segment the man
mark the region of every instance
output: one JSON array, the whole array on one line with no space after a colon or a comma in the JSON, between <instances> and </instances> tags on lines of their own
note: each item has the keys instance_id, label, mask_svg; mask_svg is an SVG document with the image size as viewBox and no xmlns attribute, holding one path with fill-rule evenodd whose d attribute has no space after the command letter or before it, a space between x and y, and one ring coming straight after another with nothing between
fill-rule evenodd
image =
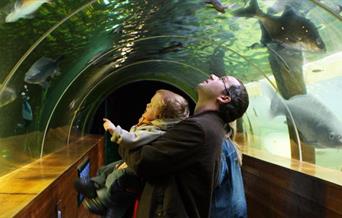
<instances>
[{"instance_id":1,"label":"man","mask_svg":"<svg viewBox=\"0 0 342 218\"><path fill-rule=\"evenodd\" d=\"M127 165L134 169L139 176L144 179L145 185L141 195L139 206L137 213L137 217L161 217L184 218L209 217L213 190L216 184L218 176L218 170L220 159L221 147L224 137L224 123L232 121L242 116L248 106L248 95L246 89L240 81L233 77L227 76L220 78L214 75L210 75L208 79L199 84L197 88L198 98L193 116L183 121L176 125L155 141L147 145L138 148L127 146L119 146L119 152Z\"/></svg>"}]
</instances>

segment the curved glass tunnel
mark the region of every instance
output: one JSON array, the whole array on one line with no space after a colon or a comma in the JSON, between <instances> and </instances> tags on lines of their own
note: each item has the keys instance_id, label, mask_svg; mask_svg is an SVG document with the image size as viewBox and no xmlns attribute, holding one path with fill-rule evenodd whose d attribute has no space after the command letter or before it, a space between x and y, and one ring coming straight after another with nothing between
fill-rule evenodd
<instances>
[{"instance_id":1,"label":"curved glass tunnel","mask_svg":"<svg viewBox=\"0 0 342 218\"><path fill-rule=\"evenodd\" d=\"M219 75L234 75L247 84L250 95L250 106L244 118L237 122L237 138L244 147L267 151L275 155L311 162L324 167L342 170L342 104L340 100L342 96L342 45L341 0L327 0L323 2L315 0L258 0L259 14L246 14L242 9L251 5L248 1L226 0L225 13L221 13L211 5L199 0L135 1L94 0L90 1L55 0L50 3L21 0L15 7L15 1L0 2L0 177L34 160L57 150L83 135L100 131L102 115L108 114L108 110L118 111L119 105L135 100L134 92L144 101L137 103L135 116L123 115L124 119L113 118L115 122L128 128L142 111L151 94L156 88L169 88L184 94L191 101L196 99L194 87L211 73ZM121 94L129 88L130 94ZM262 12L265 19L260 19Z\"/></svg>"}]
</instances>

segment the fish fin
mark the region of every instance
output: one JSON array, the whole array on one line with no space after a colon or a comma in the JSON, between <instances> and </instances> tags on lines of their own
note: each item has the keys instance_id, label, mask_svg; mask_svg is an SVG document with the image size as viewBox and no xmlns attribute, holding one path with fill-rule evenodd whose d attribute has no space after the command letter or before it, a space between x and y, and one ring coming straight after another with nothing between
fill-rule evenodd
<instances>
[{"instance_id":1,"label":"fish fin","mask_svg":"<svg viewBox=\"0 0 342 218\"><path fill-rule=\"evenodd\" d=\"M287 5L285 8L285 9L281 17L289 18L290 17L297 16L297 15L291 6Z\"/></svg>"},{"instance_id":2,"label":"fish fin","mask_svg":"<svg viewBox=\"0 0 342 218\"><path fill-rule=\"evenodd\" d=\"M257 0L251 0L249 6L246 8L239 9L232 12L234 16L241 17L253 17L261 13L262 13L259 7Z\"/></svg>"},{"instance_id":3,"label":"fish fin","mask_svg":"<svg viewBox=\"0 0 342 218\"><path fill-rule=\"evenodd\" d=\"M49 87L49 83L46 81L41 82L40 84L43 88L44 89L48 89Z\"/></svg>"},{"instance_id":4,"label":"fish fin","mask_svg":"<svg viewBox=\"0 0 342 218\"><path fill-rule=\"evenodd\" d=\"M22 17L28 19L33 19L34 18L34 14L28 14Z\"/></svg>"},{"instance_id":5,"label":"fish fin","mask_svg":"<svg viewBox=\"0 0 342 218\"><path fill-rule=\"evenodd\" d=\"M266 46L270 52L274 54L276 58L275 60L277 61L279 65L284 67L288 72L291 72L291 70L286 60L274 49L273 49L271 45L275 45L277 46L279 45L272 43L274 44L267 44ZM282 45L281 42L277 42L281 45Z\"/></svg>"},{"instance_id":6,"label":"fish fin","mask_svg":"<svg viewBox=\"0 0 342 218\"><path fill-rule=\"evenodd\" d=\"M21 0L17 0L14 5L14 10L15 10L19 9L22 5L22 4Z\"/></svg>"},{"instance_id":7,"label":"fish fin","mask_svg":"<svg viewBox=\"0 0 342 218\"><path fill-rule=\"evenodd\" d=\"M265 81L261 81L260 83L260 87L262 91L263 94L271 100L271 102L269 114L270 117L273 118L281 114L284 114L284 103L281 97L277 95L277 94L269 84Z\"/></svg>"},{"instance_id":8,"label":"fish fin","mask_svg":"<svg viewBox=\"0 0 342 218\"><path fill-rule=\"evenodd\" d=\"M261 22L259 22L260 27L261 31L261 37L260 41L262 45L267 46L267 44L272 42L272 38L271 37Z\"/></svg>"},{"instance_id":9,"label":"fish fin","mask_svg":"<svg viewBox=\"0 0 342 218\"><path fill-rule=\"evenodd\" d=\"M301 141L306 144L311 145L315 145L315 147L319 147L319 142L318 144L317 140L312 140L311 138L311 140L306 137L305 136L298 128L297 131L298 129L298 134Z\"/></svg>"},{"instance_id":10,"label":"fish fin","mask_svg":"<svg viewBox=\"0 0 342 218\"><path fill-rule=\"evenodd\" d=\"M22 116L24 120L31 121L33 120L33 115L31 106L27 99L24 99L23 103L22 112Z\"/></svg>"}]
</instances>

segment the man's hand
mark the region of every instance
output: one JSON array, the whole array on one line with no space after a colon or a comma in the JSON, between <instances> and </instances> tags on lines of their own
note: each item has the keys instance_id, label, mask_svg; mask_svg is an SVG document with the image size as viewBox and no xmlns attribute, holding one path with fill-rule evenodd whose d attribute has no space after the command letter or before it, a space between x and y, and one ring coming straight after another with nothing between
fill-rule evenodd
<instances>
[{"instance_id":1,"label":"man's hand","mask_svg":"<svg viewBox=\"0 0 342 218\"><path fill-rule=\"evenodd\" d=\"M109 119L105 118L103 118L104 124L103 122L103 126L105 130L106 131L107 131L112 135L116 127L115 126Z\"/></svg>"}]
</instances>

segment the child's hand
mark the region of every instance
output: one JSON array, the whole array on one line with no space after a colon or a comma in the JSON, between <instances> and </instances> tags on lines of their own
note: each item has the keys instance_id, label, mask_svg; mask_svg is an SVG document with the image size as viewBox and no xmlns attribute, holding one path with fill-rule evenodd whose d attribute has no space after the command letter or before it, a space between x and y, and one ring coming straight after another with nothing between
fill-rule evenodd
<instances>
[{"instance_id":1,"label":"child's hand","mask_svg":"<svg viewBox=\"0 0 342 218\"><path fill-rule=\"evenodd\" d=\"M117 170L118 169L124 169L128 167L129 166L125 163L127 162L124 162L115 166Z\"/></svg>"},{"instance_id":2,"label":"child's hand","mask_svg":"<svg viewBox=\"0 0 342 218\"><path fill-rule=\"evenodd\" d=\"M145 124L150 125L151 123L151 121L147 120L143 115L141 118L140 116L137 126L139 126Z\"/></svg>"},{"instance_id":3,"label":"child's hand","mask_svg":"<svg viewBox=\"0 0 342 218\"><path fill-rule=\"evenodd\" d=\"M107 130L110 134L114 134L113 133L115 129L115 126L114 125L109 119L105 118L103 118L104 124L103 122L103 126L105 130L106 132Z\"/></svg>"}]
</instances>

